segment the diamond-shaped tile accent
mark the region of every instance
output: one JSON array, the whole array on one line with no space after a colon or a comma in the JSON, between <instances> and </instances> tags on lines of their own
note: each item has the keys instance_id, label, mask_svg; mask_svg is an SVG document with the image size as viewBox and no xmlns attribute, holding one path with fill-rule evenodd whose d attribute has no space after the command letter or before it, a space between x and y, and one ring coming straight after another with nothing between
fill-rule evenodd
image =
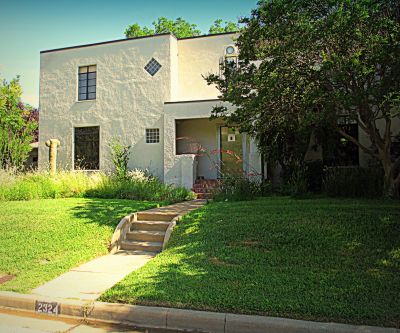
<instances>
[{"instance_id":1,"label":"diamond-shaped tile accent","mask_svg":"<svg viewBox=\"0 0 400 333\"><path fill-rule=\"evenodd\" d=\"M144 68L150 75L154 76L162 66L161 65L159 62L157 62L153 57L147 64Z\"/></svg>"}]
</instances>

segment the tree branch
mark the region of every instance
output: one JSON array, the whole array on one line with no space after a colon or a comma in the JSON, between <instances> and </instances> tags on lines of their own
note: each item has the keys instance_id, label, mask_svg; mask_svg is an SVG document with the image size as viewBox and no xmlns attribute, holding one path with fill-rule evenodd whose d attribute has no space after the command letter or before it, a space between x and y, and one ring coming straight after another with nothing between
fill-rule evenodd
<instances>
[{"instance_id":1,"label":"tree branch","mask_svg":"<svg viewBox=\"0 0 400 333\"><path fill-rule=\"evenodd\" d=\"M374 151L368 148L363 145L357 140L353 137L348 134L340 128L338 127L336 127L336 131L344 137L349 140L356 145L365 152L370 155L378 159L379 159L379 155L375 153L374 152Z\"/></svg>"}]
</instances>

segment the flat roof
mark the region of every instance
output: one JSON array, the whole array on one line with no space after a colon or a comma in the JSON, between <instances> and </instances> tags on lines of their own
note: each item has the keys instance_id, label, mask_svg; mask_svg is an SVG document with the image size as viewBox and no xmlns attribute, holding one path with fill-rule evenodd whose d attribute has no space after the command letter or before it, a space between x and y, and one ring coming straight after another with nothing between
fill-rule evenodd
<instances>
[{"instance_id":1,"label":"flat roof","mask_svg":"<svg viewBox=\"0 0 400 333\"><path fill-rule=\"evenodd\" d=\"M183 40L199 38L212 37L216 36L234 34L239 33L236 31L234 32L228 32L213 34L208 34L196 36L186 37L182 38L178 38L173 34L169 32L168 33L156 34L147 36L143 36L131 38L127 38L107 41L80 45L66 47L46 50L40 51L41 54L46 53L60 51L87 47L100 45L116 43L129 41L143 39L147 38L151 38L170 35L174 37L178 40Z\"/></svg>"},{"instance_id":2,"label":"flat roof","mask_svg":"<svg viewBox=\"0 0 400 333\"><path fill-rule=\"evenodd\" d=\"M178 101L174 101L164 102L164 104L175 104L190 103L207 102L223 101L221 99L217 98L215 99L211 99L195 100L190 100Z\"/></svg>"}]
</instances>

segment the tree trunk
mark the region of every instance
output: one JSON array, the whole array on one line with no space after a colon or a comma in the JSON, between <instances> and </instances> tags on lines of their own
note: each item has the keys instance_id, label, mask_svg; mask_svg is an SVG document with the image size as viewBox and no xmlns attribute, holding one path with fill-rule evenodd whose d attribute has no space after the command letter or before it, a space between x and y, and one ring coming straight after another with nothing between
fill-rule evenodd
<instances>
[{"instance_id":1,"label":"tree trunk","mask_svg":"<svg viewBox=\"0 0 400 333\"><path fill-rule=\"evenodd\" d=\"M390 159L390 156L389 159L383 159L381 160L384 172L384 177L383 181L384 181L383 193L385 197L394 199L398 199L399 197L399 185L400 183L398 178L394 173L394 165Z\"/></svg>"}]
</instances>

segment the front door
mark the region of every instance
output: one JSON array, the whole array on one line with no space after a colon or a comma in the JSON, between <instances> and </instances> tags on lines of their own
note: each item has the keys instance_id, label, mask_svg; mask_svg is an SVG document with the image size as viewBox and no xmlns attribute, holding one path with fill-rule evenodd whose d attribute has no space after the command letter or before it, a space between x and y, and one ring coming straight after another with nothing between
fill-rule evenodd
<instances>
[{"instance_id":1,"label":"front door","mask_svg":"<svg viewBox=\"0 0 400 333\"><path fill-rule=\"evenodd\" d=\"M220 176L224 178L224 175L231 175L235 176L243 174L243 154L242 135L239 131L237 127L233 127L221 126L220 129Z\"/></svg>"}]
</instances>

